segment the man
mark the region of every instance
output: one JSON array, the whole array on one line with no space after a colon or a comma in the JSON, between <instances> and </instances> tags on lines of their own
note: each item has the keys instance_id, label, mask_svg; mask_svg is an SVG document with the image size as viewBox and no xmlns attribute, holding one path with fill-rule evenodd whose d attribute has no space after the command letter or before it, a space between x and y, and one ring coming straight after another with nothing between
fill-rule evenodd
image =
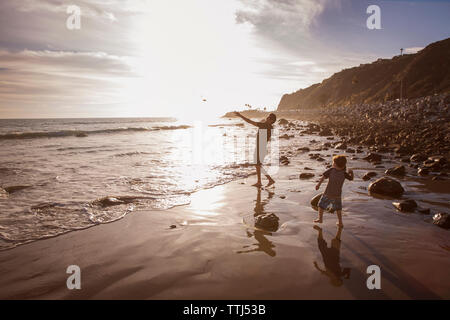
<instances>
[{"instance_id":1,"label":"man","mask_svg":"<svg viewBox=\"0 0 450 320\"><path fill-rule=\"evenodd\" d=\"M267 154L267 143L270 141L273 127L273 125L276 121L276 115L272 113L262 122L257 122L250 119L242 115L238 112L235 112L235 115L241 118L248 123L258 127L258 131L257 135L255 155L255 163L257 174L257 183L252 186L258 187L258 188L262 186L261 177L261 169L269 181L266 187L272 186L275 182L266 171L262 166L264 159Z\"/></svg>"}]
</instances>

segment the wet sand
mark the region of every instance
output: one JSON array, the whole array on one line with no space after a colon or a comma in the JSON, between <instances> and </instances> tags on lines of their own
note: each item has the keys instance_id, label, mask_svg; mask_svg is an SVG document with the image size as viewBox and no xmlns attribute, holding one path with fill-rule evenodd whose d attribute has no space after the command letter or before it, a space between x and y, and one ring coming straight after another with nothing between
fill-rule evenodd
<instances>
[{"instance_id":1,"label":"wet sand","mask_svg":"<svg viewBox=\"0 0 450 320\"><path fill-rule=\"evenodd\" d=\"M325 214L321 241L313 223L316 213L309 205L310 199L319 192L313 190L318 175L326 167L300 154L292 160L291 165L280 169L275 188L259 190L251 185L256 180L254 176L192 194L191 204L162 211L138 211L119 221L20 246L0 253L0 299L279 299L450 299L450 240L448 231L431 224L431 217L415 213L401 213L394 210L391 199L378 199L367 195L365 188L370 183L361 180L362 175L374 167L366 162L350 161L350 167L355 169L355 182L345 182L343 193L345 227L341 234L341 241L334 240L337 230L335 214ZM430 207L449 208L449 181L432 181L425 179L406 178L401 181L406 190L406 197L416 199L420 206L431 202ZM273 213L280 219L277 232L266 232L254 228L254 214ZM81 290L68 290L66 286L66 267L77 264L81 269ZM381 269L381 290L369 290L366 285L368 265L378 265ZM305 166L314 166L316 177L310 180L299 180L298 175Z\"/></svg>"}]
</instances>

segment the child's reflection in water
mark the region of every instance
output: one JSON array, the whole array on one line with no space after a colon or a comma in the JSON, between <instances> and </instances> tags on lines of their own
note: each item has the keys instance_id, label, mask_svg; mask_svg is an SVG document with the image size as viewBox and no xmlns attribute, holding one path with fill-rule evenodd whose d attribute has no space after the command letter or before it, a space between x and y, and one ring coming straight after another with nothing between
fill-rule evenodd
<instances>
[{"instance_id":1,"label":"child's reflection in water","mask_svg":"<svg viewBox=\"0 0 450 320\"><path fill-rule=\"evenodd\" d=\"M236 253L246 253L260 251L264 252L270 256L274 257L276 254L275 249L274 251L275 245L271 241L266 238L267 235L272 235L272 233L268 231L261 230L257 228L251 232L247 231L247 237L253 237L259 242L254 244L257 247L255 248L243 251L239 251ZM268 193L266 200L261 201L261 188L257 188L257 196L254 211L254 216L255 218L260 215L267 213L264 208L265 206L273 196L275 193L268 190L266 190ZM244 248L248 248L250 246L244 246ZM269 230L273 232L277 230L275 230Z\"/></svg>"},{"instance_id":2,"label":"child's reflection in water","mask_svg":"<svg viewBox=\"0 0 450 320\"><path fill-rule=\"evenodd\" d=\"M314 266L323 274L329 277L331 284L335 286L340 286L344 283L342 278L349 279L351 268L341 268L340 263L340 250L341 240L340 240L342 229L343 228L339 227L337 232L335 238L331 240L331 246L332 247L328 248L327 243L323 238L322 229L317 226L313 226L318 232L318 236L317 240L319 249L322 255L323 260L325 268L325 270L321 269L316 261L314 261Z\"/></svg>"}]
</instances>

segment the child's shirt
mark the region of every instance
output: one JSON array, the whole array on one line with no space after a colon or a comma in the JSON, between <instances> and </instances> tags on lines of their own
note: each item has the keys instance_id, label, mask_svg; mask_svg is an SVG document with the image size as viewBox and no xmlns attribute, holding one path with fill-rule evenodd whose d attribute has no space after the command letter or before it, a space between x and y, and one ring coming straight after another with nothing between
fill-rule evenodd
<instances>
[{"instance_id":1,"label":"child's shirt","mask_svg":"<svg viewBox=\"0 0 450 320\"><path fill-rule=\"evenodd\" d=\"M329 179L326 189L324 193L328 198L333 199L341 199L342 187L345 179L352 180L352 178L350 174L346 172L346 169L340 170L334 168L330 168L323 173L324 177Z\"/></svg>"}]
</instances>

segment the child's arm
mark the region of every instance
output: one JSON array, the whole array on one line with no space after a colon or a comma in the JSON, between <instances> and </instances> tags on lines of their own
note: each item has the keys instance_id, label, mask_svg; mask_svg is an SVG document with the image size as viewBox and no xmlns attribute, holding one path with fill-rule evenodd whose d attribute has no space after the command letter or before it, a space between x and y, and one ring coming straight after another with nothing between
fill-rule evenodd
<instances>
[{"instance_id":1,"label":"child's arm","mask_svg":"<svg viewBox=\"0 0 450 320\"><path fill-rule=\"evenodd\" d=\"M350 169L350 171L349 169L347 173L346 171L346 178L351 181L354 179L354 175L353 170Z\"/></svg>"},{"instance_id":2,"label":"child's arm","mask_svg":"<svg viewBox=\"0 0 450 320\"><path fill-rule=\"evenodd\" d=\"M325 179L325 176L322 176L317 184L315 188L316 190L320 190L319 189L321 185Z\"/></svg>"},{"instance_id":3,"label":"child's arm","mask_svg":"<svg viewBox=\"0 0 450 320\"><path fill-rule=\"evenodd\" d=\"M249 123L255 126L258 126L258 122L256 122L242 115L238 112L233 113L237 116L241 118L248 123Z\"/></svg>"}]
</instances>

